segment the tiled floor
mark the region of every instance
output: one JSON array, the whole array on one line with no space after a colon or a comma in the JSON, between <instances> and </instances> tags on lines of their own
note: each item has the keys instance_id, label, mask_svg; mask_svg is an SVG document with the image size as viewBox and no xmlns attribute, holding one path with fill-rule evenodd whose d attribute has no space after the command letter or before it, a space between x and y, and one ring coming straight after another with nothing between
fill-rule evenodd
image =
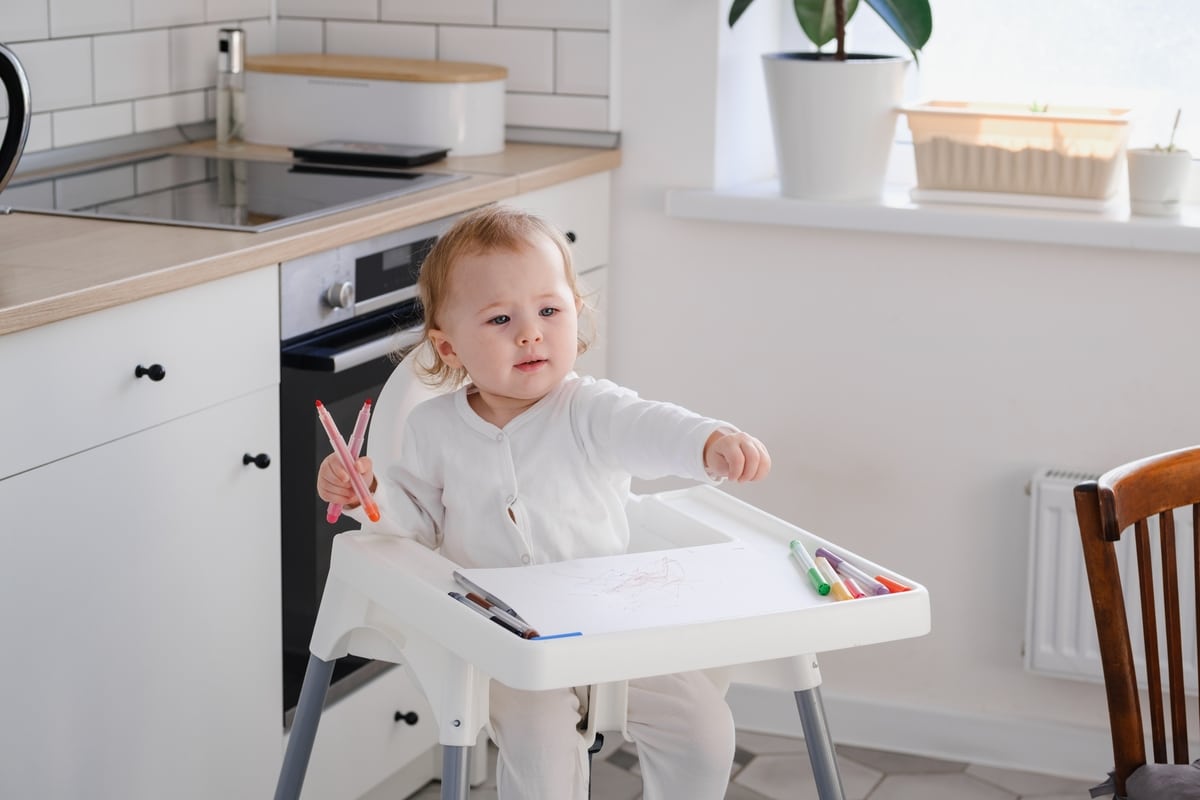
<instances>
[{"instance_id":1,"label":"tiled floor","mask_svg":"<svg viewBox=\"0 0 1200 800\"><path fill-rule=\"evenodd\" d=\"M845 746L836 747L846 800L1086 800L1091 782ZM817 796L803 740L739 731L737 752L726 800L817 800ZM615 747L619 740L608 743L593 765L592 800L641 800L636 753L631 744ZM486 783L470 792L471 800L496 800L493 748L491 777ZM441 785L433 782L413 796L413 800L438 800Z\"/></svg>"}]
</instances>

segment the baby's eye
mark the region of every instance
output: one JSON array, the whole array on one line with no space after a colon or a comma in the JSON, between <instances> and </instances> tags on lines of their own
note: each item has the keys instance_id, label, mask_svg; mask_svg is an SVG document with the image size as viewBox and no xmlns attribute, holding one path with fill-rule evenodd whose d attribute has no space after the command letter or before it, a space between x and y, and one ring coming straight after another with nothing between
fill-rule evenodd
<instances>
[{"instance_id":1,"label":"baby's eye","mask_svg":"<svg viewBox=\"0 0 1200 800\"><path fill-rule=\"evenodd\" d=\"M498 325L504 325L510 321L510 317L507 315L499 315L488 320L489 324Z\"/></svg>"},{"instance_id":2,"label":"baby's eye","mask_svg":"<svg viewBox=\"0 0 1200 800\"><path fill-rule=\"evenodd\" d=\"M558 313L558 309L552 307L548 307L540 310L539 314L543 317L549 317L554 315Z\"/></svg>"}]
</instances>

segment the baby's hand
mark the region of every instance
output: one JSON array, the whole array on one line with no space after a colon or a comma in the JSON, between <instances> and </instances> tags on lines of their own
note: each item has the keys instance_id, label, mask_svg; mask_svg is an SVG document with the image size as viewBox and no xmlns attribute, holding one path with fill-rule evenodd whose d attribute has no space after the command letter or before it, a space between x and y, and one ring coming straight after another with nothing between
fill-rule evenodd
<instances>
[{"instance_id":1,"label":"baby's hand","mask_svg":"<svg viewBox=\"0 0 1200 800\"><path fill-rule=\"evenodd\" d=\"M718 430L711 435L705 445L704 452L704 463L707 471L713 478L725 478L736 482L757 481L768 476L771 465L771 459L764 445L754 437L741 432L734 433Z\"/></svg>"},{"instance_id":2,"label":"baby's hand","mask_svg":"<svg viewBox=\"0 0 1200 800\"><path fill-rule=\"evenodd\" d=\"M339 457L334 453L326 457L321 464L317 478L317 493L326 502L337 503L350 508L360 505L355 493L349 477ZM373 492L375 488L372 460L364 455L357 460L356 465L365 485Z\"/></svg>"}]
</instances>

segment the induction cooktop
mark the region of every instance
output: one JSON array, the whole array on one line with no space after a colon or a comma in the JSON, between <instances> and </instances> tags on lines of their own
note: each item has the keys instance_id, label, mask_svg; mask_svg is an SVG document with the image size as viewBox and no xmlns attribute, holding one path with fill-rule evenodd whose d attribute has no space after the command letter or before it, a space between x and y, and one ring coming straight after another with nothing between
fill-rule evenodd
<instances>
[{"instance_id":1,"label":"induction cooktop","mask_svg":"<svg viewBox=\"0 0 1200 800\"><path fill-rule=\"evenodd\" d=\"M18 175L0 194L0 211L10 210L243 231L261 232L386 199L401 196L465 178L456 174L346 165L210 157L194 155L164 154L55 175L21 180Z\"/></svg>"}]
</instances>

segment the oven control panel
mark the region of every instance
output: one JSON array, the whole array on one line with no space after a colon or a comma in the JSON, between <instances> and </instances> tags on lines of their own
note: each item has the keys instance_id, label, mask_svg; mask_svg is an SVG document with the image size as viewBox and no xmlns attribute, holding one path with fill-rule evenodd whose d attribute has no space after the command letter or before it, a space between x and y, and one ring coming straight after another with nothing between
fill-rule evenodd
<instances>
[{"instance_id":1,"label":"oven control panel","mask_svg":"<svg viewBox=\"0 0 1200 800\"><path fill-rule=\"evenodd\" d=\"M416 297L416 279L421 264L437 239L460 215L455 215L281 263L280 306L281 341L286 341Z\"/></svg>"}]
</instances>

